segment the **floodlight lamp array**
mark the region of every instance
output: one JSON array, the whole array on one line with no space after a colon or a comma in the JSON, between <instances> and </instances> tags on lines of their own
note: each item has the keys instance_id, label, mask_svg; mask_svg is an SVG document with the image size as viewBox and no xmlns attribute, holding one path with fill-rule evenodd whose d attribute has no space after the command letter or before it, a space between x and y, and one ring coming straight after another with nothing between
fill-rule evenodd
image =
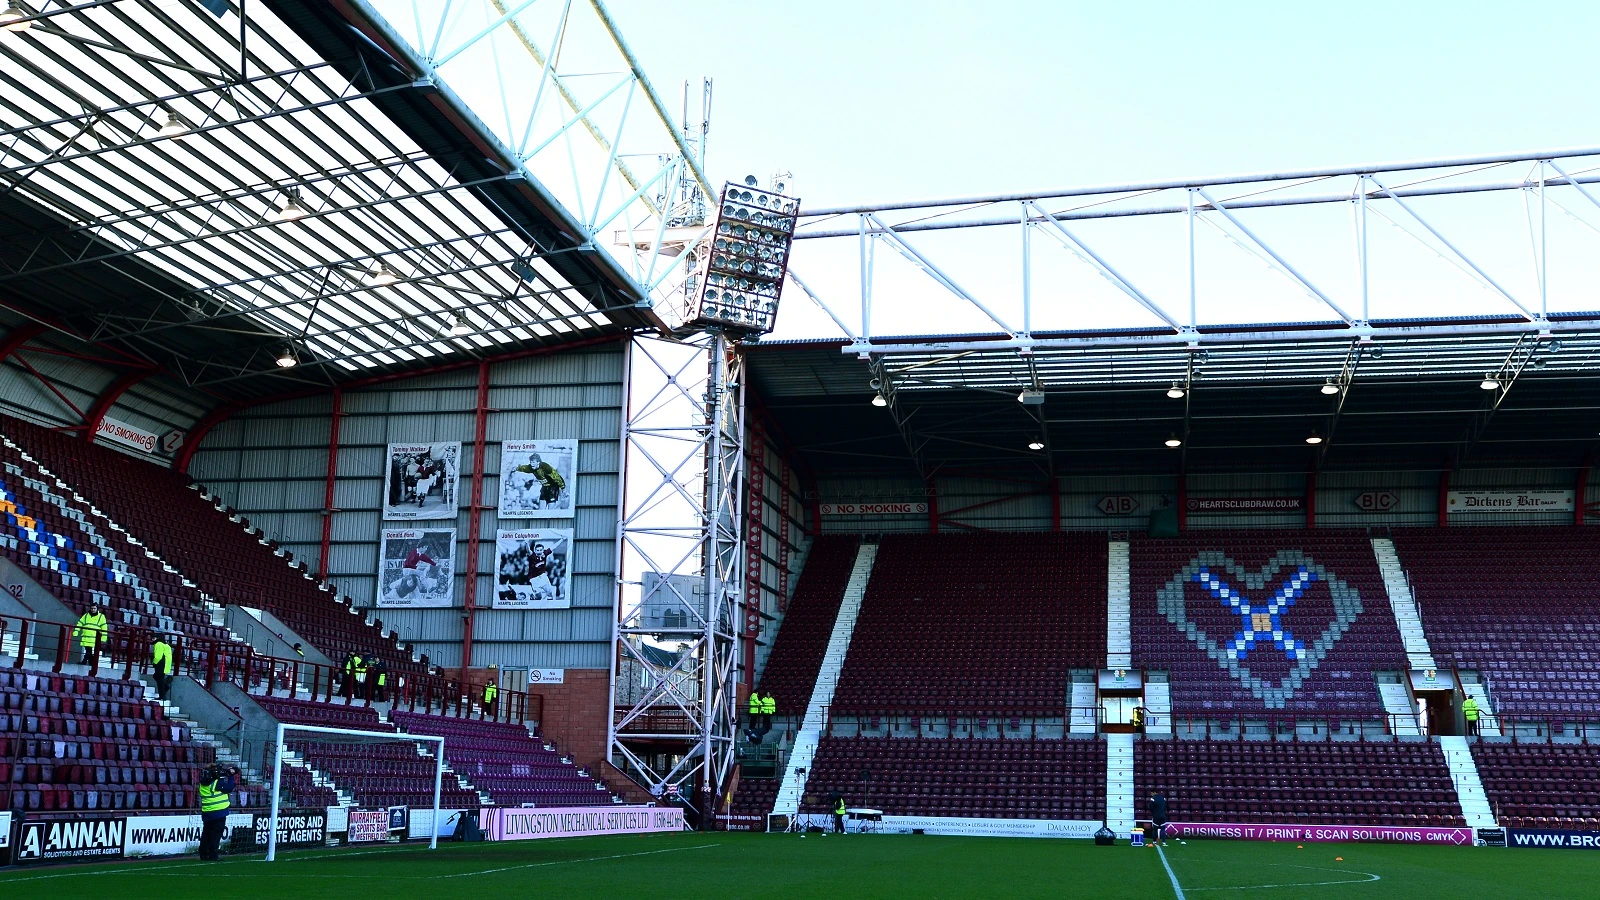
<instances>
[{"instance_id":1,"label":"floodlight lamp array","mask_svg":"<svg viewBox=\"0 0 1600 900\"><path fill-rule=\"evenodd\" d=\"M689 319L696 326L715 326L751 334L769 333L774 328L777 308L797 219L799 200L772 192L729 182L725 185L713 234L703 252L699 277L691 289L694 298Z\"/></svg>"}]
</instances>

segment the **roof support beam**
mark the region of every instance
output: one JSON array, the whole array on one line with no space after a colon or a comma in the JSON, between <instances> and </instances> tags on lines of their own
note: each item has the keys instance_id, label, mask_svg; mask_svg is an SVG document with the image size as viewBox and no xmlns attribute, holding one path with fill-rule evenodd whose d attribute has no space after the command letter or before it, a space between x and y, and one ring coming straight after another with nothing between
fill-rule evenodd
<instances>
[{"instance_id":1,"label":"roof support beam","mask_svg":"<svg viewBox=\"0 0 1600 900\"><path fill-rule=\"evenodd\" d=\"M25 343L37 337L45 331L46 327L41 323L29 321L18 325L9 332L0 342L0 363L8 358Z\"/></svg>"},{"instance_id":2,"label":"roof support beam","mask_svg":"<svg viewBox=\"0 0 1600 900\"><path fill-rule=\"evenodd\" d=\"M136 369L125 373L112 382L99 396L85 417L83 440L93 443L101 423L114 405L126 391L152 374L153 369Z\"/></svg>"},{"instance_id":3,"label":"roof support beam","mask_svg":"<svg viewBox=\"0 0 1600 900\"><path fill-rule=\"evenodd\" d=\"M1332 310L1347 323L1354 324L1355 320L1326 294L1318 288L1252 231L1231 211L1214 198L1203 188L1199 188L1195 191L1207 201L1210 206L1222 214L1247 237L1265 252L1295 280Z\"/></svg>"}]
</instances>

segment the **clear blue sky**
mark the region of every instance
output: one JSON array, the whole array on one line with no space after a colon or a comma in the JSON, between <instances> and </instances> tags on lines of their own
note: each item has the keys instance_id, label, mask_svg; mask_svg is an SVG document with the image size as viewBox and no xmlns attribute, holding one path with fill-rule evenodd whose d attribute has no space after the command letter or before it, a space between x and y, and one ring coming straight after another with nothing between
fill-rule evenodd
<instances>
[{"instance_id":1,"label":"clear blue sky","mask_svg":"<svg viewBox=\"0 0 1600 900\"><path fill-rule=\"evenodd\" d=\"M1600 144L1600 99L1592 88L1600 12L1594 4L1354 3L1323 4L1253 3L902 2L898 0L821 0L781 3L722 0L613 0L608 4L661 93L677 98L682 80L708 74L717 80L709 164L714 180L792 168L807 206L852 202L1552 147ZM781 120L777 128L760 124L768 114Z\"/></svg>"}]
</instances>

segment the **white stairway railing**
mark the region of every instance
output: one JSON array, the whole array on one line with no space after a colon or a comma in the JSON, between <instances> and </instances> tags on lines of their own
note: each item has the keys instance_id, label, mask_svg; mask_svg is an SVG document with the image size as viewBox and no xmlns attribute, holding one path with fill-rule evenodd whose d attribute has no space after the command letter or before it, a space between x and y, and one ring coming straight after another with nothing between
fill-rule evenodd
<instances>
[{"instance_id":1,"label":"white stairway railing","mask_svg":"<svg viewBox=\"0 0 1600 900\"><path fill-rule=\"evenodd\" d=\"M798 731L774 805L773 814L793 816L797 813L809 770L819 742L826 708L830 705L849 647L855 624L875 560L878 545L864 542L860 548L838 612L803 721Z\"/></svg>"}]
</instances>

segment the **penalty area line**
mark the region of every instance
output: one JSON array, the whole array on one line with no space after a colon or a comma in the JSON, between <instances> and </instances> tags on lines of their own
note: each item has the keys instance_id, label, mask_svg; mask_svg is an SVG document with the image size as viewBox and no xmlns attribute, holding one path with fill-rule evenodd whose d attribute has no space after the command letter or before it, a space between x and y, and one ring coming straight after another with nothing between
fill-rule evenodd
<instances>
[{"instance_id":1,"label":"penalty area line","mask_svg":"<svg viewBox=\"0 0 1600 900\"><path fill-rule=\"evenodd\" d=\"M1164 848L1159 844L1157 844L1158 855L1165 870L1168 876L1175 894L1176 900L1186 900L1184 891L1177 878L1164 853Z\"/></svg>"},{"instance_id":2,"label":"penalty area line","mask_svg":"<svg viewBox=\"0 0 1600 900\"><path fill-rule=\"evenodd\" d=\"M594 861L601 861L661 854L699 850L722 846L720 842L690 847L681 847L631 853L563 860L557 860L525 864L477 871L430 876L435 879L455 878L477 876L524 869Z\"/></svg>"},{"instance_id":3,"label":"penalty area line","mask_svg":"<svg viewBox=\"0 0 1600 900\"><path fill-rule=\"evenodd\" d=\"M1295 868L1315 871L1366 876L1361 878L1307 883L1303 882L1293 883L1190 888L1197 892L1208 891L1238 891L1264 889L1302 888L1307 887L1373 883L1381 880L1381 876L1374 873L1309 866L1286 864L1279 864L1279 867Z\"/></svg>"}]
</instances>

